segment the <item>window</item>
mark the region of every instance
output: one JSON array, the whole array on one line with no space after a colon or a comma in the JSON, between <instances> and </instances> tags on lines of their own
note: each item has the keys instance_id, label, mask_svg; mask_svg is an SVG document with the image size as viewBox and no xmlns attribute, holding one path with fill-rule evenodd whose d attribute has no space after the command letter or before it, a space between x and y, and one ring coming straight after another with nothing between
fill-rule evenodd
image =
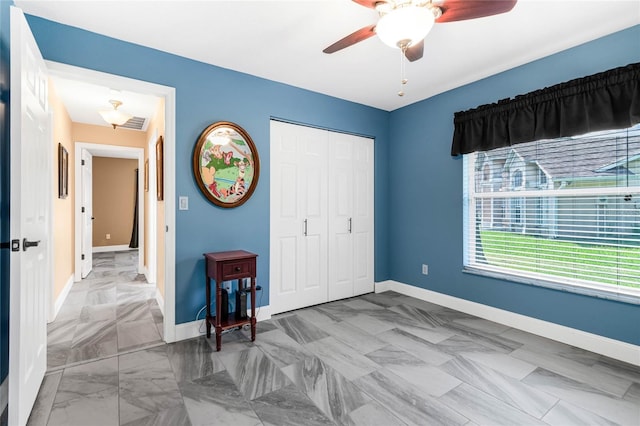
<instances>
[{"instance_id":1,"label":"window","mask_svg":"<svg viewBox=\"0 0 640 426\"><path fill-rule=\"evenodd\" d=\"M538 172L538 185L541 187L543 187L547 185L547 176L543 169L539 167Z\"/></svg>"},{"instance_id":2,"label":"window","mask_svg":"<svg viewBox=\"0 0 640 426\"><path fill-rule=\"evenodd\" d=\"M518 189L523 186L523 178L522 171L518 170L516 170L513 175L513 187L514 189Z\"/></svg>"},{"instance_id":3,"label":"window","mask_svg":"<svg viewBox=\"0 0 640 426\"><path fill-rule=\"evenodd\" d=\"M464 155L465 183L464 196L465 208L465 268L473 272L494 274L515 280L611 297L640 298L640 124L629 129L596 133L575 137L524 143ZM478 185L478 180L485 184L488 168L495 176L500 174L509 178L493 180L492 185ZM477 158L482 158L482 165L476 165Z\"/></svg>"}]
</instances>

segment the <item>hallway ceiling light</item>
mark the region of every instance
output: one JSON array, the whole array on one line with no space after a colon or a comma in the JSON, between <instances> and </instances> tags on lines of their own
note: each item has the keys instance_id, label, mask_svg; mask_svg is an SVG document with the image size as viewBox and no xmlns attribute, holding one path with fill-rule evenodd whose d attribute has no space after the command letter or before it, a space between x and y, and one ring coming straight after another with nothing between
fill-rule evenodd
<instances>
[{"instance_id":1,"label":"hallway ceiling light","mask_svg":"<svg viewBox=\"0 0 640 426\"><path fill-rule=\"evenodd\" d=\"M99 112L105 121L113 126L114 130L118 126L125 124L132 116L123 112L118 110L118 107L123 103L118 100L109 100L109 101L113 107L113 110L103 110Z\"/></svg>"}]
</instances>

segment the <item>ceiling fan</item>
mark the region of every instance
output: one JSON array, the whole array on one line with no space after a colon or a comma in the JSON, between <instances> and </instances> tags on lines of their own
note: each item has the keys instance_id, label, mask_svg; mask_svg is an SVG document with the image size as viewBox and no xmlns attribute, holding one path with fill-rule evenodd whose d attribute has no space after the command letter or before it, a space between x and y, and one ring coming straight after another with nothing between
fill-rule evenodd
<instances>
[{"instance_id":1,"label":"ceiling fan","mask_svg":"<svg viewBox=\"0 0 640 426\"><path fill-rule=\"evenodd\" d=\"M406 58L412 62L418 60L423 57L424 45L424 39L435 23L452 22L473 19L495 15L510 11L515 5L518 0L351 0L356 3L375 10L379 13L380 17L377 23L362 28L336 42L323 50L324 53L330 54L365 40L377 34L384 43L392 47L401 49Z\"/></svg>"}]
</instances>

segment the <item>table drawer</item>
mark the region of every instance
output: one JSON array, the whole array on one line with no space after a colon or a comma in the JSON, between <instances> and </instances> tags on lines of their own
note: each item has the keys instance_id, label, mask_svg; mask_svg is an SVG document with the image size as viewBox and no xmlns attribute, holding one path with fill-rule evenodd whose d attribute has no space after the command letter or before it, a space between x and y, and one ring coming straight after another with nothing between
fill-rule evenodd
<instances>
[{"instance_id":1,"label":"table drawer","mask_svg":"<svg viewBox=\"0 0 640 426\"><path fill-rule=\"evenodd\" d=\"M252 275L253 269L254 261L243 261L241 262L232 262L226 263L222 265L222 273L223 275L222 280L231 279L241 277L246 277Z\"/></svg>"}]
</instances>

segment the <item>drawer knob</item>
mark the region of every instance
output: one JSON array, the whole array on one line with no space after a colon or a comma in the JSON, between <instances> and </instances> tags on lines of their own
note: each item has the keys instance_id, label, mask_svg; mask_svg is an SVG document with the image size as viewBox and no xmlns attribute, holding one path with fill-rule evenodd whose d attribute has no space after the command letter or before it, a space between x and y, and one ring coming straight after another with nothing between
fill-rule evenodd
<instances>
[{"instance_id":1,"label":"drawer knob","mask_svg":"<svg viewBox=\"0 0 640 426\"><path fill-rule=\"evenodd\" d=\"M236 268L235 266L235 271L238 272L242 271L241 270L241 269L238 265Z\"/></svg>"}]
</instances>

